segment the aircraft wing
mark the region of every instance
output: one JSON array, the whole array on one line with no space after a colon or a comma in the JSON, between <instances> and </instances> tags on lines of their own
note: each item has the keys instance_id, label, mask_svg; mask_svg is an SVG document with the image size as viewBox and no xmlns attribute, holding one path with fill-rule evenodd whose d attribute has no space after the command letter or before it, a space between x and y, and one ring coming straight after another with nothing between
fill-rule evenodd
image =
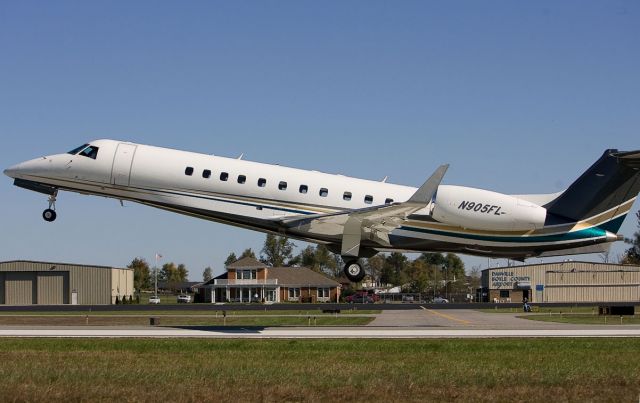
<instances>
[{"instance_id":1,"label":"aircraft wing","mask_svg":"<svg viewBox=\"0 0 640 403\"><path fill-rule=\"evenodd\" d=\"M388 234L400 226L409 216L417 211L426 207L430 204L449 165L447 164L439 167L429 178L414 194L410 199L404 202L334 213L314 215L281 219L280 221L283 226L312 234L331 236L342 236L341 255L358 257L361 241L365 239L372 240L383 246L390 246Z\"/></svg>"}]
</instances>

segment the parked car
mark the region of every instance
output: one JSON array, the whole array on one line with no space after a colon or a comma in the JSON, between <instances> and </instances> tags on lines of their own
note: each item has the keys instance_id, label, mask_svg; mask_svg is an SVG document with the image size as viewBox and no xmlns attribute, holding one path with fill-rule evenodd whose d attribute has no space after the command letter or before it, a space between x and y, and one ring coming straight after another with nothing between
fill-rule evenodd
<instances>
[{"instance_id":1,"label":"parked car","mask_svg":"<svg viewBox=\"0 0 640 403\"><path fill-rule=\"evenodd\" d=\"M156 295L149 297L149 304L160 304L160 300L159 296L154 296Z\"/></svg>"},{"instance_id":2,"label":"parked car","mask_svg":"<svg viewBox=\"0 0 640 403\"><path fill-rule=\"evenodd\" d=\"M190 295L182 294L183 295L178 295L177 300L178 303L190 303L191 301L191 297Z\"/></svg>"},{"instance_id":3,"label":"parked car","mask_svg":"<svg viewBox=\"0 0 640 403\"><path fill-rule=\"evenodd\" d=\"M449 300L445 298L440 297L436 297L435 299L434 297L433 303L449 303Z\"/></svg>"},{"instance_id":4,"label":"parked car","mask_svg":"<svg viewBox=\"0 0 640 403\"><path fill-rule=\"evenodd\" d=\"M374 299L370 296L366 294L362 294L358 293L360 294L354 294L351 299L352 304L353 303L373 303Z\"/></svg>"},{"instance_id":5,"label":"parked car","mask_svg":"<svg viewBox=\"0 0 640 403\"><path fill-rule=\"evenodd\" d=\"M346 297L345 300L348 303L355 303L353 302L362 303L372 303L376 302L380 300L380 296L376 294L371 291L364 290L360 290L353 294Z\"/></svg>"}]
</instances>

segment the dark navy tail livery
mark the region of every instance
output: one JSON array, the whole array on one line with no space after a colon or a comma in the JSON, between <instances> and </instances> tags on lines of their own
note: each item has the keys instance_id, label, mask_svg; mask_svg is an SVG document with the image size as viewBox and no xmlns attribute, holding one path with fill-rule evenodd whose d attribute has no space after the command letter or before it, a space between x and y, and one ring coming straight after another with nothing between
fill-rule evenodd
<instances>
[{"instance_id":1,"label":"dark navy tail livery","mask_svg":"<svg viewBox=\"0 0 640 403\"><path fill-rule=\"evenodd\" d=\"M359 282L365 274L357 259L371 256L381 251L423 252L457 252L483 256L522 259L531 257L606 251L613 242L621 239L617 232L636 199L639 189L640 151L624 152L609 149L565 191L559 194L509 195L476 188L440 184L449 166L442 165L418 188L298 169L112 140L95 140L62 154L50 155L21 163L6 169L4 173L13 178L16 186L48 195L49 207L42 214L46 221L56 220L55 202L58 191L63 190L136 202L162 209L209 220L322 244L344 257L347 278Z\"/></svg>"},{"instance_id":2,"label":"dark navy tail livery","mask_svg":"<svg viewBox=\"0 0 640 403\"><path fill-rule=\"evenodd\" d=\"M544 206L547 210L547 220L548 224L586 220L600 221L599 227L612 232L618 231L627 213L640 190L640 180L638 174L640 166L640 152L618 152L618 150L606 150L603 155L564 192L551 202Z\"/></svg>"}]
</instances>

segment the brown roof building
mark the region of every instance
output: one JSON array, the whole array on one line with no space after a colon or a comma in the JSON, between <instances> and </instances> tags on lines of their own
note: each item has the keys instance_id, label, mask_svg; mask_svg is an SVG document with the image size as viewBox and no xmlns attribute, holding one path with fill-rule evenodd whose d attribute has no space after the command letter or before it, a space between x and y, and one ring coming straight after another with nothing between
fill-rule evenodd
<instances>
[{"instance_id":1,"label":"brown roof building","mask_svg":"<svg viewBox=\"0 0 640 403\"><path fill-rule=\"evenodd\" d=\"M227 272L203 284L198 291L201 295L199 299L205 302L219 303L230 302L254 302L269 303L292 302L334 302L339 299L340 285L339 283L307 268L299 267L271 267L251 257L245 257L227 266Z\"/></svg>"}]
</instances>

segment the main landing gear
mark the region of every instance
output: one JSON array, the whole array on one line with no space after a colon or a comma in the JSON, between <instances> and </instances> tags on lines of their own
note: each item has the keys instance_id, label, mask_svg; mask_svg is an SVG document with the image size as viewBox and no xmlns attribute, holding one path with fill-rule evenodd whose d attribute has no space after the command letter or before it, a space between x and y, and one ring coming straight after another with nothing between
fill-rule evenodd
<instances>
[{"instance_id":1,"label":"main landing gear","mask_svg":"<svg viewBox=\"0 0 640 403\"><path fill-rule=\"evenodd\" d=\"M50 222L54 221L56 219L57 215L55 211L55 205L57 193L56 189L53 194L50 195L48 199L49 207L43 211L42 216L45 221Z\"/></svg>"},{"instance_id":2,"label":"main landing gear","mask_svg":"<svg viewBox=\"0 0 640 403\"><path fill-rule=\"evenodd\" d=\"M359 264L357 260L351 260L345 262L344 273L348 279L352 282L357 283L363 280L365 276L365 272L361 265Z\"/></svg>"}]
</instances>

